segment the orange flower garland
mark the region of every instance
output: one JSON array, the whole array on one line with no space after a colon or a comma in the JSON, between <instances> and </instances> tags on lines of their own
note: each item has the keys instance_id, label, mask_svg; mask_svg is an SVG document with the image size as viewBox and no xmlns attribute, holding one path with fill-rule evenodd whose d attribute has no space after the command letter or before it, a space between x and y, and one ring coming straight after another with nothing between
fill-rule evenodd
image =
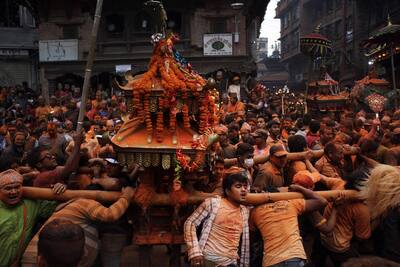
<instances>
[{"instance_id":1,"label":"orange flower garland","mask_svg":"<svg viewBox=\"0 0 400 267\"><path fill-rule=\"evenodd\" d=\"M153 55L150 60L148 71L136 80L130 82L128 86L135 90L140 90L149 91L153 88L155 79L158 79L159 74L161 77L161 84L167 91L173 90L175 91L188 89L195 91L205 85L206 81L199 75L183 68L179 66L168 47L172 45L171 40L167 39L166 40L162 40L156 44L153 50ZM166 61L169 66L167 71L165 67Z\"/></svg>"},{"instance_id":2,"label":"orange flower garland","mask_svg":"<svg viewBox=\"0 0 400 267\"><path fill-rule=\"evenodd\" d=\"M144 110L145 116L146 130L149 135L151 135L153 132L152 122L151 118L150 107L149 99L150 95L149 93L145 93L144 102Z\"/></svg>"},{"instance_id":3,"label":"orange flower garland","mask_svg":"<svg viewBox=\"0 0 400 267\"><path fill-rule=\"evenodd\" d=\"M170 108L169 125L169 129L171 133L174 133L176 130L176 108L174 107L172 108Z\"/></svg>"},{"instance_id":4,"label":"orange flower garland","mask_svg":"<svg viewBox=\"0 0 400 267\"><path fill-rule=\"evenodd\" d=\"M137 116L146 122L146 130L149 135L153 135L153 123L149 100L152 89L159 83L164 90L164 98L159 97L159 107L156 116L155 126L156 130L155 134L158 142L162 142L163 138L164 118L164 111L169 112L169 120L168 124L171 134L176 132L177 97L180 96L184 104L182 105L183 125L186 129L191 127L190 120L189 107L187 103L187 92L190 90L193 97L199 100L199 132L204 133L210 125L216 121L214 104L207 92L204 94L198 90L206 84L206 80L192 70L190 65L181 65L175 58L173 52L173 40L169 38L161 40L154 46L153 53L149 63L148 71L141 75L139 78L129 81L128 85L133 91L133 116Z\"/></svg>"},{"instance_id":5,"label":"orange flower garland","mask_svg":"<svg viewBox=\"0 0 400 267\"><path fill-rule=\"evenodd\" d=\"M192 172L197 170L198 168L204 164L205 158L205 151L203 150L198 150L195 155L195 159L191 160L189 156L185 155L179 148L176 153L176 157L177 161L182 169L188 172Z\"/></svg>"},{"instance_id":6,"label":"orange flower garland","mask_svg":"<svg viewBox=\"0 0 400 267\"><path fill-rule=\"evenodd\" d=\"M184 129L185 128L190 128L190 122L189 113L189 109L187 105L188 104L184 104L182 108L183 118Z\"/></svg>"},{"instance_id":7,"label":"orange flower garland","mask_svg":"<svg viewBox=\"0 0 400 267\"><path fill-rule=\"evenodd\" d=\"M185 104L182 106L183 120L184 128L190 128L190 124L189 109L188 105L186 104L187 102L187 91L182 91L181 97Z\"/></svg>"},{"instance_id":8,"label":"orange flower garland","mask_svg":"<svg viewBox=\"0 0 400 267\"><path fill-rule=\"evenodd\" d=\"M157 142L160 142L160 144L163 140L163 133L164 127L163 112L164 100L160 97L159 99L158 97L159 103L159 111L157 112L156 127L156 136Z\"/></svg>"}]
</instances>

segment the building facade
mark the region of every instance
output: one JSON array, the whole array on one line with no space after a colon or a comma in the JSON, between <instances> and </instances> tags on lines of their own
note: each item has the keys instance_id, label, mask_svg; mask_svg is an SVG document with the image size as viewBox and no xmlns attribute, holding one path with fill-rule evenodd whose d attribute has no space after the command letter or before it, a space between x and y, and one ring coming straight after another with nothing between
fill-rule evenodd
<instances>
[{"instance_id":1,"label":"building facade","mask_svg":"<svg viewBox=\"0 0 400 267\"><path fill-rule=\"evenodd\" d=\"M32 88L37 88L37 59L38 49L37 45L38 35L35 20L27 8L21 5L16 1L6 0L0 1L0 86L7 86L20 85L25 82Z\"/></svg>"},{"instance_id":2,"label":"building facade","mask_svg":"<svg viewBox=\"0 0 400 267\"><path fill-rule=\"evenodd\" d=\"M382 0L384 1L370 0L365 1L357 0L281 0L276 9L276 17L281 19L281 60L286 66L289 72L289 76L290 84L295 87L304 88L305 81L308 77L308 65L309 59L300 52L299 38L312 32L320 25L320 33L332 41L333 52L331 57L322 62L315 62L313 72L318 72L318 67L322 64L326 65L328 70L332 77L340 82L342 86L351 86L355 80L360 78L368 72L368 60L360 46L361 42L366 39L378 29L386 25L386 18L389 13L392 17L394 22L399 22L400 6L396 0Z\"/></svg>"},{"instance_id":3,"label":"building facade","mask_svg":"<svg viewBox=\"0 0 400 267\"><path fill-rule=\"evenodd\" d=\"M232 5L233 1L212 0L208 1L187 0L184 4L179 0L164 1L164 6L168 14L167 30L176 33L180 36L180 41L175 44L178 51L192 64L194 69L203 74L211 72L221 68L241 73L248 73L255 70L255 63L256 41L268 1L262 0L236 1L240 5ZM90 42L90 38L96 1L92 0L50 1L37 1L38 16L41 22L38 27L40 48L40 67L51 84L68 72L83 77ZM117 66L130 66L133 73L145 71L152 51L150 37L155 31L152 15L147 13L143 5L145 1L121 1L104 1L102 14L97 41L96 56L92 72L96 79L104 80L106 84L115 73ZM211 49L209 45L216 40L223 40L227 47L219 51Z\"/></svg>"},{"instance_id":4,"label":"building facade","mask_svg":"<svg viewBox=\"0 0 400 267\"><path fill-rule=\"evenodd\" d=\"M258 38L256 42L257 48L257 53L256 58L257 56L257 62L266 58L267 56L268 58L268 38Z\"/></svg>"}]
</instances>

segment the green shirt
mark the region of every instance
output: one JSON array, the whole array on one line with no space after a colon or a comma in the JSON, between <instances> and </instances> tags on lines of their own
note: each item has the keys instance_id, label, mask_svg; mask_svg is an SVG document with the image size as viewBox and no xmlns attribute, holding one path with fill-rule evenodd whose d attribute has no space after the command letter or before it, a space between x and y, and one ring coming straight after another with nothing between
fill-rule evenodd
<instances>
[{"instance_id":1,"label":"green shirt","mask_svg":"<svg viewBox=\"0 0 400 267\"><path fill-rule=\"evenodd\" d=\"M27 214L26 219L26 223L25 238L23 248L24 250L31 239L32 230L39 218L46 218L50 216L55 209L57 202L51 201L41 201L37 200L23 199L17 206L11 207L7 206L0 200L0 246L1 250L0 257L0 267L7 267L15 261L18 253L20 240L22 237L24 222L24 204L26 207ZM21 257L23 252L21 251Z\"/></svg>"}]
</instances>

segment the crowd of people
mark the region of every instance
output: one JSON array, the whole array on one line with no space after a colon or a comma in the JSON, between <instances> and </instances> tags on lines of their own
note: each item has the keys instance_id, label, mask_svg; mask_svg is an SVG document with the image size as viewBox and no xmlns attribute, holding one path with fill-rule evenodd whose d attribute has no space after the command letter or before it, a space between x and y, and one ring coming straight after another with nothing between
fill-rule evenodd
<instances>
[{"instance_id":1,"label":"crowd of people","mask_svg":"<svg viewBox=\"0 0 400 267\"><path fill-rule=\"evenodd\" d=\"M250 79L245 84L236 74L227 80L222 71L216 71L215 86L219 93L218 109L219 123L212 128L219 139L208 148L209 179L194 185L198 189L216 195L205 200L186 220L183 229L187 252L187 264L192 267L227 266L276 267L333 266L400 266L400 199L395 195L384 203L378 198L373 204L341 196L329 202L317 192L322 191L351 189L363 192L374 175L387 183L387 191L396 190L400 183L400 110L384 111L379 117L365 110L354 110L351 106L339 113L327 111L310 114L295 106L285 111L275 93ZM1 88L0 94L0 248L0 267L18 266L29 243L37 244L38 266L99 266L98 254L100 241L99 232L103 233L114 227L131 232L124 215L140 182L140 164L123 165L119 163L110 140L119 130L128 111L126 97L112 94L100 86L86 103L81 103L81 88L77 85L58 83L47 105L44 97L23 86ZM79 189L121 191L119 199L109 206L87 199L74 199L64 203L27 199L22 196L22 185L53 189L54 194L63 194L66 189ZM268 192L283 192L293 191L303 194L303 199L270 201L254 206L247 204L249 193L264 195ZM82 131L76 132L79 110L82 104L86 105L86 114Z\"/></svg>"}]
</instances>

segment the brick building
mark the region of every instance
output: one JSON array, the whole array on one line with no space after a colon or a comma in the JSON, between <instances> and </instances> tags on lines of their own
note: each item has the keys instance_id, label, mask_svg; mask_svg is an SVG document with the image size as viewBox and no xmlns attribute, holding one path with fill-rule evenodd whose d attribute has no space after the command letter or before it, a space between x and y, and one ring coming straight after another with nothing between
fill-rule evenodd
<instances>
[{"instance_id":1,"label":"brick building","mask_svg":"<svg viewBox=\"0 0 400 267\"><path fill-rule=\"evenodd\" d=\"M4 0L0 2L0 86L7 85L7 86L19 84L20 85L25 81L29 87L36 88L37 84L37 45L38 35L35 20L27 8L18 3L18 1Z\"/></svg>"},{"instance_id":2,"label":"brick building","mask_svg":"<svg viewBox=\"0 0 400 267\"><path fill-rule=\"evenodd\" d=\"M168 14L167 29L179 34L181 41L176 44L177 48L199 73L207 73L223 68L242 73L248 73L256 69L254 61L256 48L255 41L259 34L260 25L269 1L261 0L237 1L210 0L205 1L189 0L184 2L176 0L164 1L164 6ZM41 58L40 65L51 85L57 78L67 73L83 76L84 70L89 48L90 35L96 1L92 0L86 0L54 1L47 0L43 1L35 1L38 15L40 22L38 29L40 42L42 46L41 54L46 55ZM114 73L117 65L131 65L133 73L146 70L152 48L149 37L155 32L151 17L145 12L143 4L145 0L135 1L117 1L105 0L98 34L96 55L93 71L95 78L107 84ZM204 50L204 39L210 40L214 37L226 38L231 45L231 50L222 55L208 54ZM242 5L230 5L234 2L242 3Z\"/></svg>"},{"instance_id":3,"label":"brick building","mask_svg":"<svg viewBox=\"0 0 400 267\"><path fill-rule=\"evenodd\" d=\"M370 0L365 1L357 0L281 0L276 9L276 17L281 19L281 60L286 66L289 72L289 79L292 86L300 88L304 88L304 82L308 76L307 72L309 59L300 53L299 38L310 33L319 25L321 26L320 33L332 40L333 56L324 62L333 78L339 80L342 86L348 85L352 85L353 81L362 77L368 70L368 59L365 57L364 52L360 47L360 42L366 39L378 29L386 25L386 18L389 13L391 15L393 22L400 22L400 6L396 0L382 0L384 1ZM314 67L318 67L317 63Z\"/></svg>"}]
</instances>

